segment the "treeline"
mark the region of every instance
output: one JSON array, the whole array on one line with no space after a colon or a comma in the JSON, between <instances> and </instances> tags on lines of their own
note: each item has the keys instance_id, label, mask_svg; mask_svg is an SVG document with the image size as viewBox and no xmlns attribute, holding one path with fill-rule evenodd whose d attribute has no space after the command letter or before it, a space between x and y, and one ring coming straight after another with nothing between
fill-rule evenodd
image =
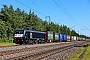
<instances>
[{"instance_id":1,"label":"treeline","mask_svg":"<svg viewBox=\"0 0 90 60\"><path fill-rule=\"evenodd\" d=\"M14 9L12 5L11 5L8 7L7 5L3 5L3 6L0 11L0 42L12 42L13 38L14 31L18 29L25 29L26 28L39 30L44 31L49 31L49 30L53 32L62 33L66 33L66 34L79 36L81 36L74 31L75 30L69 30L71 29L66 26L64 25L59 25L52 22L50 22L50 25L48 22L41 19L35 14L34 13L33 11L32 13L31 9L29 13L25 13L24 9L22 12L20 8L17 8L15 11ZM81 37L86 37L82 35Z\"/></svg>"}]
</instances>

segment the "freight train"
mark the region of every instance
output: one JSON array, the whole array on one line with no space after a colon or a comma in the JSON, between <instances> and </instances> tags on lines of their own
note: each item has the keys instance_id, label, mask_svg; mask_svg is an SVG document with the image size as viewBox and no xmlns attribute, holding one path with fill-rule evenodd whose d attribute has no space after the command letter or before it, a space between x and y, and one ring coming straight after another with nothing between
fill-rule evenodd
<instances>
[{"instance_id":1,"label":"freight train","mask_svg":"<svg viewBox=\"0 0 90 60\"><path fill-rule=\"evenodd\" d=\"M70 42L75 40L79 40L79 38L75 36L72 36L64 34L57 33L48 31L42 32L44 31L30 30L16 30L14 33L14 35L13 40L14 38L13 43L20 44L30 44L43 43L47 42L47 43L51 42L55 42L66 41L70 41Z\"/></svg>"}]
</instances>

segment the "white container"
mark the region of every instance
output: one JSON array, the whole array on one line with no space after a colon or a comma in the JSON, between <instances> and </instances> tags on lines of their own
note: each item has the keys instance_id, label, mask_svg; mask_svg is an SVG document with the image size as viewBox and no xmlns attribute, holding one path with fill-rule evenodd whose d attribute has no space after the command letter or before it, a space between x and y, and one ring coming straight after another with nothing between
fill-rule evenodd
<instances>
[{"instance_id":1,"label":"white container","mask_svg":"<svg viewBox=\"0 0 90 60\"><path fill-rule=\"evenodd\" d=\"M76 36L72 36L72 40L75 41L77 40L77 37Z\"/></svg>"},{"instance_id":2,"label":"white container","mask_svg":"<svg viewBox=\"0 0 90 60\"><path fill-rule=\"evenodd\" d=\"M70 41L70 35L67 35L67 41Z\"/></svg>"}]
</instances>

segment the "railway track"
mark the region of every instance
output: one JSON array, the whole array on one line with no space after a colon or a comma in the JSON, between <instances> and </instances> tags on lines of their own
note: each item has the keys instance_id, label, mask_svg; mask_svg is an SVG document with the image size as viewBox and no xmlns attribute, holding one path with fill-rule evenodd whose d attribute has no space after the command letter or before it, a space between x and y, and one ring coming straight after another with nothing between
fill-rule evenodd
<instances>
[{"instance_id":1,"label":"railway track","mask_svg":"<svg viewBox=\"0 0 90 60\"><path fill-rule=\"evenodd\" d=\"M73 46L72 44L66 44L68 45L64 44L57 44L55 45L41 46L29 48L19 49L14 50L2 51L0 53L0 60L7 60L5 59L12 60L16 60L14 59L18 60L21 59L25 59L29 57L31 59L36 56L39 55L43 56L42 55L42 53L44 58L45 55L44 54L49 52L52 51L53 53L53 54L59 52L58 50L62 49L65 45L65 48L68 46L72 45ZM51 53L47 55L52 55ZM55 51L57 52L54 52ZM39 58L40 58L40 57L39 56ZM42 58L42 57L41 56L41 58Z\"/></svg>"},{"instance_id":2,"label":"railway track","mask_svg":"<svg viewBox=\"0 0 90 60\"><path fill-rule=\"evenodd\" d=\"M67 49L60 52L52 55L44 58L40 60L68 60L69 57L77 52L80 48L81 47L72 47L74 48ZM28 58L27 60L29 60Z\"/></svg>"},{"instance_id":3,"label":"railway track","mask_svg":"<svg viewBox=\"0 0 90 60\"><path fill-rule=\"evenodd\" d=\"M31 59L29 60L39 60L52 55L66 50L73 48L73 45L68 45L70 46L67 46L55 49L47 51L40 52L40 53L33 56L29 57L23 60Z\"/></svg>"},{"instance_id":4,"label":"railway track","mask_svg":"<svg viewBox=\"0 0 90 60\"><path fill-rule=\"evenodd\" d=\"M8 54L8 55L21 52L30 51L37 49L44 48L49 48L47 47L51 46L50 47L54 45L48 45L50 46L47 46L35 47L27 48L27 47L22 49L10 50L0 52L0 56L3 56Z\"/></svg>"},{"instance_id":5,"label":"railway track","mask_svg":"<svg viewBox=\"0 0 90 60\"><path fill-rule=\"evenodd\" d=\"M13 50L26 48L30 48L34 47L45 46L57 44L61 44L61 45L65 43L48 43L46 44L40 44L28 45L22 45L14 46L16 45L12 46L6 46L2 47L4 46L0 47L0 52L3 51ZM66 43L69 44L71 43Z\"/></svg>"},{"instance_id":6,"label":"railway track","mask_svg":"<svg viewBox=\"0 0 90 60\"><path fill-rule=\"evenodd\" d=\"M56 55L60 53L61 55L59 55L59 59L60 57L62 58L61 56L64 56L64 55L62 55L62 53L61 52L63 52L66 51L66 53L63 53L67 55L64 58L67 58L70 55L69 52L73 52L71 54L78 50L78 47L76 48L74 47L74 43L62 43L61 44L59 43L59 44L38 44L38 45L22 45L22 46L16 46L17 47L19 47L14 49L14 46L13 47L9 47L9 48L7 47L6 50L2 50L3 48L0 48L0 60L22 60L23 58L24 60L40 60L40 59L43 59L49 56ZM66 53L68 53L68 55ZM48 60L48 59L45 59ZM74 50L76 50L74 51ZM55 59L57 59L55 58ZM5 48L5 47L4 47ZM7 48L8 48L8 49ZM10 48L10 49L9 49ZM1 51L2 50L2 51Z\"/></svg>"}]
</instances>

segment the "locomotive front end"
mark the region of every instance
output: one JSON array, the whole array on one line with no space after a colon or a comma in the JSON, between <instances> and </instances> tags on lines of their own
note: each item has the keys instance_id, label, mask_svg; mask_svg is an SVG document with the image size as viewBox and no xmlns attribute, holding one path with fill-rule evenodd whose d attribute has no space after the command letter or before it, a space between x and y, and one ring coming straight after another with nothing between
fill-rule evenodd
<instances>
[{"instance_id":1,"label":"locomotive front end","mask_svg":"<svg viewBox=\"0 0 90 60\"><path fill-rule=\"evenodd\" d=\"M16 30L14 33L14 37L13 40L14 38L13 42L17 44L22 44L24 39L24 30Z\"/></svg>"}]
</instances>

